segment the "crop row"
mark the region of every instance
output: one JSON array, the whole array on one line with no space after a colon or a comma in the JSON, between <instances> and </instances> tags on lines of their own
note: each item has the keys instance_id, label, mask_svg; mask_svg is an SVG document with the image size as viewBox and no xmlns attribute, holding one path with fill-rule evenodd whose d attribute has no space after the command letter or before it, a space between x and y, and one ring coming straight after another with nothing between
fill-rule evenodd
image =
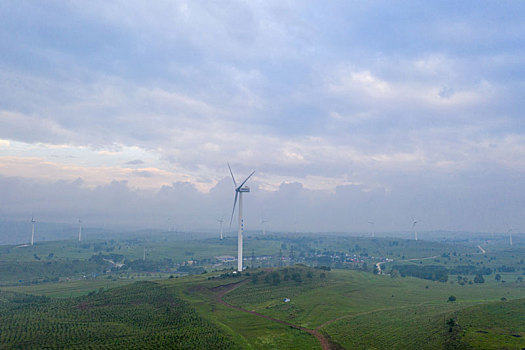
<instances>
[{"instance_id":1,"label":"crop row","mask_svg":"<svg viewBox=\"0 0 525 350\"><path fill-rule=\"evenodd\" d=\"M65 300L48 299L16 303L11 300L0 304L0 348L120 348L136 349L171 348L200 349L205 348L224 349L232 347L233 342L213 325L199 316L189 305L172 295L169 291L154 283L143 282L107 291L103 291L90 296ZM5 301L13 298L4 296Z\"/></svg>"}]
</instances>

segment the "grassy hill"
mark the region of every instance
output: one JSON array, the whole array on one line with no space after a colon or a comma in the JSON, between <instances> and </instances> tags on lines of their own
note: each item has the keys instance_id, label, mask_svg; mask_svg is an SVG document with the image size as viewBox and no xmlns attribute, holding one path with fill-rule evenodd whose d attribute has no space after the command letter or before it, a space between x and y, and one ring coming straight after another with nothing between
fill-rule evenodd
<instances>
[{"instance_id":1,"label":"grassy hill","mask_svg":"<svg viewBox=\"0 0 525 350\"><path fill-rule=\"evenodd\" d=\"M275 284L272 278L266 279L260 278L256 283L250 282L225 295L224 299L234 305L272 317L320 331L341 347L349 349L427 349L461 348L461 344L472 343L471 338L481 335L487 337L489 333L478 333L464 329L465 336L458 342L449 331L448 321L456 315L465 315L485 305L501 304L500 298L525 298L525 289L515 284L504 285L495 283L464 285L411 278L394 278L355 271L333 270L329 272L305 267L296 267L295 269L285 268L269 273L268 277L278 273L281 281ZM490 316L496 325L499 318L504 317L501 321L511 324L516 317L511 314L492 312ZM510 331L506 333L508 338L516 343L520 340L515 335L525 331L525 327L518 323L512 337ZM290 278L285 281L284 274L301 273L302 281L298 282ZM452 294L457 299L453 302L447 301ZM290 298L290 302L282 302L285 297ZM321 273L325 273L325 278L320 278ZM306 276L310 272L311 278Z\"/></svg>"},{"instance_id":2,"label":"grassy hill","mask_svg":"<svg viewBox=\"0 0 525 350\"><path fill-rule=\"evenodd\" d=\"M469 348L478 349L521 349L525 348L525 299L517 299L519 300L502 301L479 305L464 309L454 314L451 318L454 322L453 327L457 328L460 341L464 344L468 344Z\"/></svg>"}]
</instances>

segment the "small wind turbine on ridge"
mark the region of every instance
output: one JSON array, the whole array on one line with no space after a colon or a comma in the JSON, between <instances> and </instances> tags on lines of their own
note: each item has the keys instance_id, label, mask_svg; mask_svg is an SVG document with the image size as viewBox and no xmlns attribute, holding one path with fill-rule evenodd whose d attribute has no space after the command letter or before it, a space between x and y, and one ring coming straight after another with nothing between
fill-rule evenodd
<instances>
[{"instance_id":1,"label":"small wind turbine on ridge","mask_svg":"<svg viewBox=\"0 0 525 350\"><path fill-rule=\"evenodd\" d=\"M511 228L507 225L506 224L507 228L507 233L509 236L509 241L511 246L513 245L512 236L512 234L513 228Z\"/></svg>"},{"instance_id":2,"label":"small wind turbine on ridge","mask_svg":"<svg viewBox=\"0 0 525 350\"><path fill-rule=\"evenodd\" d=\"M266 234L266 226L265 224L269 221L263 217L262 216L261 222L263 234L264 237Z\"/></svg>"},{"instance_id":3,"label":"small wind turbine on ridge","mask_svg":"<svg viewBox=\"0 0 525 350\"><path fill-rule=\"evenodd\" d=\"M79 226L78 240L80 243L82 236L82 220L80 219L78 220Z\"/></svg>"},{"instance_id":4,"label":"small wind turbine on ridge","mask_svg":"<svg viewBox=\"0 0 525 350\"><path fill-rule=\"evenodd\" d=\"M376 224L372 221L368 221L368 225L369 223L372 227L372 238L376 237L375 236L374 224Z\"/></svg>"},{"instance_id":5,"label":"small wind turbine on ridge","mask_svg":"<svg viewBox=\"0 0 525 350\"><path fill-rule=\"evenodd\" d=\"M31 245L32 246L34 245L34 241L35 225L36 221L33 216L31 219L32 227Z\"/></svg>"},{"instance_id":6,"label":"small wind turbine on ridge","mask_svg":"<svg viewBox=\"0 0 525 350\"><path fill-rule=\"evenodd\" d=\"M413 218L412 219L413 223L412 225L412 229L414 232L415 240L417 241L418 239L417 232L415 228L415 227L418 222L418 221Z\"/></svg>"},{"instance_id":7,"label":"small wind turbine on ridge","mask_svg":"<svg viewBox=\"0 0 525 350\"><path fill-rule=\"evenodd\" d=\"M251 177L255 172L254 171L238 186L234 176L229 164L228 162L228 166L234 185L235 191L235 195L232 213L230 221L230 230L237 202L237 200L239 201L238 218L238 271L242 273L243 257L243 233L244 229L243 208L242 194L250 192L250 188L248 186L244 186L245 184Z\"/></svg>"},{"instance_id":8,"label":"small wind turbine on ridge","mask_svg":"<svg viewBox=\"0 0 525 350\"><path fill-rule=\"evenodd\" d=\"M220 219L216 219L220 224L220 238L222 241L223 237L223 224L224 220L222 216Z\"/></svg>"}]
</instances>

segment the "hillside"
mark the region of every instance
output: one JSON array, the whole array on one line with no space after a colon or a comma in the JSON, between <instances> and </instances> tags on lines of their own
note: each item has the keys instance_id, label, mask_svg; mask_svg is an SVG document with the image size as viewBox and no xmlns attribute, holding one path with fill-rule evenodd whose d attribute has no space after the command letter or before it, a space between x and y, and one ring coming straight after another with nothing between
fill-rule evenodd
<instances>
[{"instance_id":1,"label":"hillside","mask_svg":"<svg viewBox=\"0 0 525 350\"><path fill-rule=\"evenodd\" d=\"M230 338L222 333L211 323L199 316L189 304L176 297L165 288L153 282L141 282L107 291L94 292L84 297L61 300L0 291L0 348L6 349L15 348L66 348L86 349L90 348L111 349L201 349L205 348L222 349L232 348L233 344Z\"/></svg>"},{"instance_id":2,"label":"hillside","mask_svg":"<svg viewBox=\"0 0 525 350\"><path fill-rule=\"evenodd\" d=\"M519 299L515 300L505 300L467 308L456 313L448 321L449 325L459 333L459 340L473 349L521 349L525 348L525 299Z\"/></svg>"}]
</instances>

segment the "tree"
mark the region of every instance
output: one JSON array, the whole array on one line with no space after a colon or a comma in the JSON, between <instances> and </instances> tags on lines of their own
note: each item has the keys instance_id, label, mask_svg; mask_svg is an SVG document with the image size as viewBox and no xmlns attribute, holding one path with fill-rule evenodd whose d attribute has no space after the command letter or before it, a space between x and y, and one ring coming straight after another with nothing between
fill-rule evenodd
<instances>
[{"instance_id":1,"label":"tree","mask_svg":"<svg viewBox=\"0 0 525 350\"><path fill-rule=\"evenodd\" d=\"M495 280L499 282L501 279L501 275L500 274L496 274L495 276Z\"/></svg>"},{"instance_id":2,"label":"tree","mask_svg":"<svg viewBox=\"0 0 525 350\"><path fill-rule=\"evenodd\" d=\"M474 278L474 283L484 283L485 281L482 275L481 274L477 274Z\"/></svg>"},{"instance_id":3,"label":"tree","mask_svg":"<svg viewBox=\"0 0 525 350\"><path fill-rule=\"evenodd\" d=\"M450 297L449 295L448 302L454 302L456 301L456 297L452 295Z\"/></svg>"}]
</instances>

